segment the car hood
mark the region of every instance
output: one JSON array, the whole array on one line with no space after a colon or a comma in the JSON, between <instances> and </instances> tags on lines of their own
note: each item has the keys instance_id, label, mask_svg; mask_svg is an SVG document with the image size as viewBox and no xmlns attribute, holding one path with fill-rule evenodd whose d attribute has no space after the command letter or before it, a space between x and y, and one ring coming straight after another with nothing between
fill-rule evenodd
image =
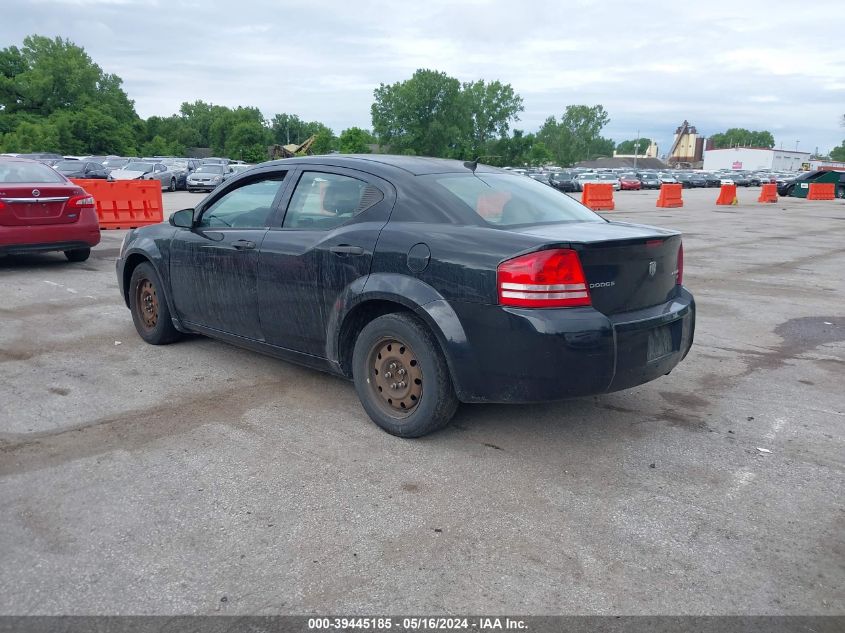
<instances>
[{"instance_id":1,"label":"car hood","mask_svg":"<svg viewBox=\"0 0 845 633\"><path fill-rule=\"evenodd\" d=\"M113 179L120 180L136 179L144 175L149 172L122 170L114 170L110 172L110 175Z\"/></svg>"}]
</instances>

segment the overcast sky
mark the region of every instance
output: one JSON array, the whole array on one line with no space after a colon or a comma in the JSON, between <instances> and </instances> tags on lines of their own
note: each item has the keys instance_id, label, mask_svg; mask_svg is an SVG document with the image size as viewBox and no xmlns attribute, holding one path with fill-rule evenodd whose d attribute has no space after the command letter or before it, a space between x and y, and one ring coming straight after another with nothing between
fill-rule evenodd
<instances>
[{"instance_id":1,"label":"overcast sky","mask_svg":"<svg viewBox=\"0 0 845 633\"><path fill-rule=\"evenodd\" d=\"M435 0L386 2L367 0L285 2L280 0L3 0L0 46L20 45L25 34L60 35L82 46L104 70L120 76L141 117L173 114L183 101L205 100L216 104L257 106L268 119L281 111L324 122L338 132L349 126L371 127L370 107L377 84L404 80L420 67L441 70L463 81L482 79L510 83L526 103L517 128L535 132L548 115L559 115L568 104L603 104L612 119L604 134L619 142L640 133L657 139L665 153L675 128L686 118L706 135L734 127L770 130L783 149L830 150L845 138L840 122L845 109L845 39L842 35L843 0L816 0L810 4L779 0L633 1L601 0L531 1Z\"/></svg>"}]
</instances>

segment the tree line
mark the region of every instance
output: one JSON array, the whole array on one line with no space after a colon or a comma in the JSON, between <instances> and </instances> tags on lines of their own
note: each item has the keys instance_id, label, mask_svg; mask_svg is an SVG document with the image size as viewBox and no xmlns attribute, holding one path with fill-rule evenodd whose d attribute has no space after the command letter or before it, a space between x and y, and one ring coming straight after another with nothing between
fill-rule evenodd
<instances>
[{"instance_id":1,"label":"tree line","mask_svg":"<svg viewBox=\"0 0 845 633\"><path fill-rule=\"evenodd\" d=\"M601 134L611 119L602 105L567 105L560 115L548 117L537 132L527 132L515 127L524 108L523 99L510 85L495 81L462 82L440 71L419 69L409 79L376 87L371 108L372 132L355 126L336 133L321 121L307 121L296 114L280 113L267 120L258 108L218 106L201 100L182 103L176 115L139 117L118 76L104 72L82 48L65 39L32 35L25 38L21 47L11 46L0 50L0 152L50 151L66 155L101 154L136 155L185 155L190 148L210 148L212 154L253 162L266 160L268 145L300 144L313 135L312 153L368 153L373 145L389 153L481 160L491 165L571 165L583 160L613 155L614 149L623 154L646 151L650 139L627 140L619 144ZM734 128L712 136L718 148L736 145L775 146L772 134Z\"/></svg>"}]
</instances>

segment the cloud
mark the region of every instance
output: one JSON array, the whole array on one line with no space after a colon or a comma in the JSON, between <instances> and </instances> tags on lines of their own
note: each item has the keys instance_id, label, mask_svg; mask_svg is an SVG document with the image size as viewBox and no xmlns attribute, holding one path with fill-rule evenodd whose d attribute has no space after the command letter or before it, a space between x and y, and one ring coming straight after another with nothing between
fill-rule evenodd
<instances>
[{"instance_id":1,"label":"cloud","mask_svg":"<svg viewBox=\"0 0 845 633\"><path fill-rule=\"evenodd\" d=\"M817 16L839 14L841 0L818 0L811 12L773 10L770 0L747 0L740 5L722 0L696 4L675 1L640 3L623 0L518 3L511 0L433 0L423 3L359 0L354 3L274 1L189 0L177 3L151 0L34 0L5 7L0 29L1 42L18 43L28 34L61 35L82 46L107 71L120 75L141 116L173 114L183 101L204 100L223 105L257 105L268 119L277 112L292 112L340 130L353 125L369 127L373 91L378 85L407 79L417 67L435 68L467 82L480 78L511 83L526 101L518 127L535 131L549 115L559 116L568 103L603 104L612 118L605 133L618 141L634 137L638 129L667 147L675 127L687 118L705 135L738 126L770 130L788 147L800 137L802 146L826 149L841 143L845 60L838 23Z\"/></svg>"}]
</instances>

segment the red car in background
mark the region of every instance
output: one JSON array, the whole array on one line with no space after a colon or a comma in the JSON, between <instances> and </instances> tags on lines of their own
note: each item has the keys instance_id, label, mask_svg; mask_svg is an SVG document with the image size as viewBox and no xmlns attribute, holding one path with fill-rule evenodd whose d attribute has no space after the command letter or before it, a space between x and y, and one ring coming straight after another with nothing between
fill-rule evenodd
<instances>
[{"instance_id":1,"label":"red car in background","mask_svg":"<svg viewBox=\"0 0 845 633\"><path fill-rule=\"evenodd\" d=\"M635 175L631 174L625 174L620 177L620 190L642 190L642 183Z\"/></svg>"},{"instance_id":2,"label":"red car in background","mask_svg":"<svg viewBox=\"0 0 845 633\"><path fill-rule=\"evenodd\" d=\"M92 247L100 242L100 231L94 198L52 168L33 160L0 156L0 255L52 251L63 251L69 261L80 262L88 259Z\"/></svg>"}]
</instances>

